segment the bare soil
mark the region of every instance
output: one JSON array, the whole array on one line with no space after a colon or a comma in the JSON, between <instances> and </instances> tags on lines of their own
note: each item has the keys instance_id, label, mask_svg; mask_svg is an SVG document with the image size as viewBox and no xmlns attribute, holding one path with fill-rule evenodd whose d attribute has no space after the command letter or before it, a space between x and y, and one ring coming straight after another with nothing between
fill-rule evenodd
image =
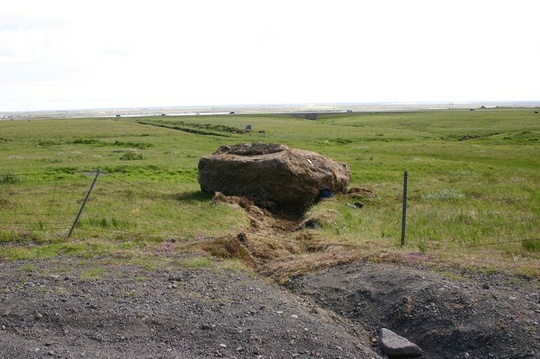
<instances>
[{"instance_id":1,"label":"bare soil","mask_svg":"<svg viewBox=\"0 0 540 359\"><path fill-rule=\"evenodd\" d=\"M188 269L179 265L157 270L127 264L113 265L106 261L80 261L68 258L0 263L2 283L0 291L0 358L209 358L216 357L239 358L382 358L377 346L377 332L384 326L416 343L423 349L425 358L532 358L540 356L540 305L539 284L505 276L462 276L455 280L424 269L380 263L358 262L295 278L284 288L243 270L217 270L211 267ZM90 275L98 267L104 271Z\"/></svg>"},{"instance_id":2,"label":"bare soil","mask_svg":"<svg viewBox=\"0 0 540 359\"><path fill-rule=\"evenodd\" d=\"M246 271L232 270L217 270L210 268L186 269L181 266L160 270L149 270L133 265L109 265L105 262L82 262L63 258L26 262L4 262L0 264L2 283L0 295L0 358L212 358L216 357L237 358L291 358L295 357L352 358L379 358L371 349L369 338L363 330L355 328L332 313L269 282ZM86 276L96 268L106 269L92 278Z\"/></svg>"}]
</instances>

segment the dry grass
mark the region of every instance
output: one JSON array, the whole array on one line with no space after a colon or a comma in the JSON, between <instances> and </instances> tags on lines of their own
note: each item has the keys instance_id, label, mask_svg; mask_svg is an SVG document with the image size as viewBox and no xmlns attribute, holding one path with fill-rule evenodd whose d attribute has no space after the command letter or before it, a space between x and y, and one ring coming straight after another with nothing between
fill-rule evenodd
<instances>
[{"instance_id":1,"label":"dry grass","mask_svg":"<svg viewBox=\"0 0 540 359\"><path fill-rule=\"evenodd\" d=\"M283 220L286 224L279 225L280 219L264 211L251 206L243 206L252 220L252 228L234 237L213 239L193 244L190 250L198 250L223 259L238 259L261 274L283 283L296 276L323 269L361 260L377 262L397 263L427 267L443 271L463 270L482 273L502 273L518 275L531 278L540 276L540 263L535 259L519 255L523 252L518 241L514 252L505 251L489 246L476 248L472 251L464 250L462 244L454 242L428 241L423 244L422 252L413 246L400 246L394 241L388 241L380 238L368 240L346 236L327 236L318 228L304 228L306 224L319 226L338 221L341 215L326 203L309 212L308 216L292 225L290 220Z\"/></svg>"}]
</instances>

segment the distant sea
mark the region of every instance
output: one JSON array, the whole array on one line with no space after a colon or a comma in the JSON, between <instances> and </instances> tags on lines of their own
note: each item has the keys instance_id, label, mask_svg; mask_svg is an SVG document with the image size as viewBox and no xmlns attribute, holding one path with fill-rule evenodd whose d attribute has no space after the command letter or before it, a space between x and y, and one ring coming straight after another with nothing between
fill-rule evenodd
<instances>
[{"instance_id":1,"label":"distant sea","mask_svg":"<svg viewBox=\"0 0 540 359\"><path fill-rule=\"evenodd\" d=\"M51 117L69 118L84 117L127 117L150 116L178 116L201 115L242 114L266 113L270 114L289 113L314 113L379 112L419 111L434 110L455 110L489 108L540 108L540 100L538 101L485 101L463 102L382 102L334 103L296 104L255 104L231 105L183 106L146 107L116 108L76 109L69 110L0 112L0 119L5 119Z\"/></svg>"}]
</instances>

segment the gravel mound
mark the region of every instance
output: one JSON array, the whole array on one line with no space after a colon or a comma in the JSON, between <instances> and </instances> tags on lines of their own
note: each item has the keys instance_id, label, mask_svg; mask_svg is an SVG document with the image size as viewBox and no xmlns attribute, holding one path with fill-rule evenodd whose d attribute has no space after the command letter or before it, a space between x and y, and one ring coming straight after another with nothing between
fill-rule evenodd
<instances>
[{"instance_id":1,"label":"gravel mound","mask_svg":"<svg viewBox=\"0 0 540 359\"><path fill-rule=\"evenodd\" d=\"M334 358L380 358L372 350L366 334L350 327L338 317L248 272L236 270L218 270L214 268L150 270L130 265L80 264L66 260L20 262L1 262L0 317L0 358L212 358L216 357L237 358L300 358L311 357ZM102 273L95 268L105 268Z\"/></svg>"},{"instance_id":2,"label":"gravel mound","mask_svg":"<svg viewBox=\"0 0 540 359\"><path fill-rule=\"evenodd\" d=\"M0 358L352 358L382 358L377 341L379 329L386 328L418 345L424 353L422 358L532 358L540 356L540 285L537 281L499 275L442 275L426 269L394 264L362 262L340 266L292 279L285 288L244 270L223 269L214 265L189 269L173 258L163 267L147 269L115 260L85 260L70 258L0 263Z\"/></svg>"}]
</instances>

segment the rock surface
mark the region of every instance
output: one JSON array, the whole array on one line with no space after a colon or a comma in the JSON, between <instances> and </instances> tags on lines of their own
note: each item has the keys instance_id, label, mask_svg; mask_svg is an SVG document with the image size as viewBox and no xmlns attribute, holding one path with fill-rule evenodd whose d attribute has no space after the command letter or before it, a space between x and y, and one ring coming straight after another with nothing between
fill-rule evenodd
<instances>
[{"instance_id":1,"label":"rock surface","mask_svg":"<svg viewBox=\"0 0 540 359\"><path fill-rule=\"evenodd\" d=\"M198 180L202 191L212 194L220 192L227 196L243 196L253 200L256 204L269 210L302 213L311 205L316 202L320 191L326 187L334 193L346 193L350 180L350 172L348 166L313 152L292 148L285 145L275 144L252 143L227 146L223 146L211 155L202 157L198 163L199 171Z\"/></svg>"},{"instance_id":2,"label":"rock surface","mask_svg":"<svg viewBox=\"0 0 540 359\"><path fill-rule=\"evenodd\" d=\"M383 354L387 355L391 358L396 357L417 357L422 355L422 350L415 344L411 342L407 339L398 335L392 331L386 328L382 328L379 333L379 346Z\"/></svg>"}]
</instances>

